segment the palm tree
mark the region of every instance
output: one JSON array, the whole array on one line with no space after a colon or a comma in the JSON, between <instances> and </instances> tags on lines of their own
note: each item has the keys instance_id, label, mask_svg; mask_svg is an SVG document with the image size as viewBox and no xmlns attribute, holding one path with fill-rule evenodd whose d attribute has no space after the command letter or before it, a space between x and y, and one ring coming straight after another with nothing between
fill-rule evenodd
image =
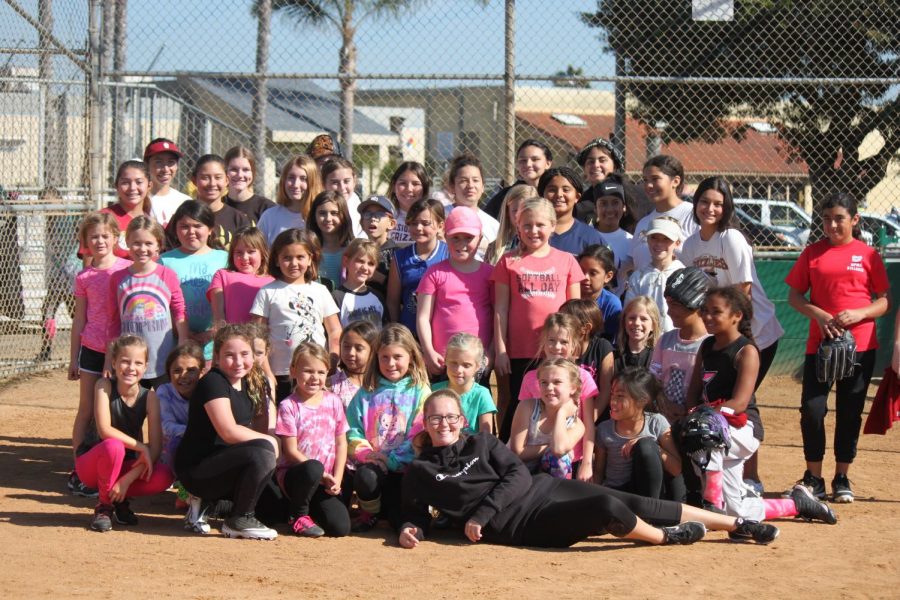
<instances>
[{"instance_id":1,"label":"palm tree","mask_svg":"<svg viewBox=\"0 0 900 600\"><path fill-rule=\"evenodd\" d=\"M352 160L352 150L353 120L356 84L357 50L354 39L358 27L371 17L391 16L396 17L401 14L408 14L407 10L418 4L422 4L428 0L272 0L272 13L280 11L285 15L299 23L331 28L340 34L342 42L340 50L338 72L341 91L340 140L347 158ZM257 14L261 0L255 0L253 11Z\"/></svg>"},{"instance_id":2,"label":"palm tree","mask_svg":"<svg viewBox=\"0 0 900 600\"><path fill-rule=\"evenodd\" d=\"M590 83L585 77L583 68L574 66L570 64L565 71L559 71L552 77L552 82L555 87L584 88L590 88Z\"/></svg>"}]
</instances>

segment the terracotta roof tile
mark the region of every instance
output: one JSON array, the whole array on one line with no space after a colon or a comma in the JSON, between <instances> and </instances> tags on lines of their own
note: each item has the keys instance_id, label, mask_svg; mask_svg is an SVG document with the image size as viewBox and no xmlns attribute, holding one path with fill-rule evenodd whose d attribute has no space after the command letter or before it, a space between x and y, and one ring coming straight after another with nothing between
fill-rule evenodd
<instances>
[{"instance_id":1,"label":"terracotta roof tile","mask_svg":"<svg viewBox=\"0 0 900 600\"><path fill-rule=\"evenodd\" d=\"M804 161L790 159L783 143L776 135L760 132L748 126L744 138L740 141L731 136L714 143L697 141L687 144L674 143L663 145L662 152L680 158L688 174L733 174L767 176L805 177L809 174ZM591 138L611 136L614 126L614 115L576 115L586 122L586 126L566 126L554 119L550 113L534 112L517 112L517 118L531 126L558 140L576 154ZM639 173L646 158L646 127L634 119L628 118L626 122L626 172ZM731 127L736 130L740 123L735 121Z\"/></svg>"}]
</instances>

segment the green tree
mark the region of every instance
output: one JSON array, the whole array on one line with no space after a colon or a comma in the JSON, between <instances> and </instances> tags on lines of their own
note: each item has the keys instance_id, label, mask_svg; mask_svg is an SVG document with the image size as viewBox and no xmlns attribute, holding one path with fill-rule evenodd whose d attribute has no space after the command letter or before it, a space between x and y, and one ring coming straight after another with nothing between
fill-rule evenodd
<instances>
[{"instance_id":1,"label":"green tree","mask_svg":"<svg viewBox=\"0 0 900 600\"><path fill-rule=\"evenodd\" d=\"M734 18L730 21L692 21L691 0L599 0L596 13L582 13L584 23L604 30L600 37L606 51L616 54L630 76L680 78L699 77L711 79L690 85L676 81L627 83L627 91L635 106L634 116L648 126L664 122L663 141L717 140L726 135L741 135L725 127L725 121L738 115L764 119L775 126L789 156L806 162L817 203L827 192L842 189L861 199L885 176L890 161L897 159L900 146L900 104L896 89L886 79L900 76L900 4L895 0L734 0ZM876 131L885 143L871 156L860 157L858 151L864 139ZM738 77L759 79L752 83L727 80ZM841 78L856 78L857 82L840 82Z\"/></svg>"},{"instance_id":2,"label":"green tree","mask_svg":"<svg viewBox=\"0 0 900 600\"><path fill-rule=\"evenodd\" d=\"M582 88L590 88L590 83L585 77L583 68L574 66L570 64L564 71L559 71L552 77L552 82L555 87Z\"/></svg>"}]
</instances>

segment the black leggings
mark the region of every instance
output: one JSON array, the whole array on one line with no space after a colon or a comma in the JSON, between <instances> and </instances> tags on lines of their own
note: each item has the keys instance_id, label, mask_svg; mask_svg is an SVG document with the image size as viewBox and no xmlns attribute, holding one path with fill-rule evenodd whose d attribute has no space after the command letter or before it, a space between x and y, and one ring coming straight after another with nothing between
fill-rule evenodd
<instances>
[{"instance_id":1,"label":"black leggings","mask_svg":"<svg viewBox=\"0 0 900 600\"><path fill-rule=\"evenodd\" d=\"M386 473L379 468L370 464L362 464L356 470L354 477L354 488L359 499L362 504L380 501L380 507L378 514L389 521L394 528L399 528L402 522L400 517L402 478L402 473L390 472Z\"/></svg>"},{"instance_id":2,"label":"black leggings","mask_svg":"<svg viewBox=\"0 0 900 600\"><path fill-rule=\"evenodd\" d=\"M684 478L680 475L672 477L665 470L660 455L658 442L653 438L644 436L633 447L631 452L632 466L631 480L624 486L616 489L648 498L663 498L678 502L683 502L685 494Z\"/></svg>"},{"instance_id":3,"label":"black leggings","mask_svg":"<svg viewBox=\"0 0 900 600\"><path fill-rule=\"evenodd\" d=\"M500 426L499 439L505 443L509 441L514 415L519 402L518 397L524 377L528 370L535 368L533 359L523 358L514 358L510 359L511 367L511 371L509 375L509 386L510 398L509 403L502 416L502 420Z\"/></svg>"},{"instance_id":4,"label":"black leggings","mask_svg":"<svg viewBox=\"0 0 900 600\"><path fill-rule=\"evenodd\" d=\"M777 353L778 341L777 339L773 344L763 349L759 350L759 368L758 375L754 390L757 391L769 370Z\"/></svg>"},{"instance_id":5,"label":"black leggings","mask_svg":"<svg viewBox=\"0 0 900 600\"><path fill-rule=\"evenodd\" d=\"M316 523L324 529L327 535L337 537L347 536L350 531L349 513L340 496L335 496L327 493L321 483L325 468L321 462L312 459L289 467L284 476L283 486L290 503L290 515L292 519L302 516L311 516Z\"/></svg>"},{"instance_id":6,"label":"black leggings","mask_svg":"<svg viewBox=\"0 0 900 600\"><path fill-rule=\"evenodd\" d=\"M857 355L858 364L854 369L851 376L836 382L836 417L834 439L834 454L837 463L852 463L857 453L857 446L867 390L873 373L877 350L868 350ZM816 358L814 354L808 354L805 358L803 374L801 402L801 428L805 459L810 462L819 462L823 460L826 446L825 431L825 418L828 411L827 398L833 383L820 383L816 376Z\"/></svg>"},{"instance_id":7,"label":"black leggings","mask_svg":"<svg viewBox=\"0 0 900 600\"><path fill-rule=\"evenodd\" d=\"M225 447L192 466L179 469L177 474L180 481L190 493L206 500L231 499L234 505L233 514L238 515L253 513L257 502L264 487L274 472L275 466L275 452L271 443L262 439L254 439Z\"/></svg>"},{"instance_id":8,"label":"black leggings","mask_svg":"<svg viewBox=\"0 0 900 600\"><path fill-rule=\"evenodd\" d=\"M636 527L638 517L653 525L670 526L680 522L682 514L681 504L664 500L646 498L600 486L574 480L561 480L559 485L552 492L548 502L525 525L520 544L529 546L561 548L570 546L590 536L607 532L617 537L624 537Z\"/></svg>"}]
</instances>

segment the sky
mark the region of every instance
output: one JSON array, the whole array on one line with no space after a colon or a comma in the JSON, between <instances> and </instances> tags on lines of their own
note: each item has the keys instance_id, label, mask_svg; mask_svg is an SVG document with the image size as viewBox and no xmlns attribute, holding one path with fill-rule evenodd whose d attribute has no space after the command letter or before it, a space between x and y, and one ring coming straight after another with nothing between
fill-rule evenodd
<instances>
[{"instance_id":1,"label":"sky","mask_svg":"<svg viewBox=\"0 0 900 600\"><path fill-rule=\"evenodd\" d=\"M399 17L372 17L360 24L357 31L358 69L360 73L428 73L503 74L504 61L504 0L489 0L486 6L475 0L419 0L417 6ZM132 0L128 5L127 69L140 71L148 69L159 51L153 70L253 71L255 66L256 20L250 13L251 0ZM587 75L602 76L612 73L612 58L603 52L597 33L580 22L578 13L596 9L596 0L517 0L516 70L522 75L551 75L571 65L582 68ZM272 24L270 72L336 73L340 38L334 27L299 24L276 12ZM56 0L54 33L73 46L80 46L87 31L86 0ZM0 44L10 45L22 40L35 44L34 31L5 5L0 5ZM22 7L36 14L37 0L21 0ZM388 82L377 82L369 85L385 87Z\"/></svg>"}]
</instances>

